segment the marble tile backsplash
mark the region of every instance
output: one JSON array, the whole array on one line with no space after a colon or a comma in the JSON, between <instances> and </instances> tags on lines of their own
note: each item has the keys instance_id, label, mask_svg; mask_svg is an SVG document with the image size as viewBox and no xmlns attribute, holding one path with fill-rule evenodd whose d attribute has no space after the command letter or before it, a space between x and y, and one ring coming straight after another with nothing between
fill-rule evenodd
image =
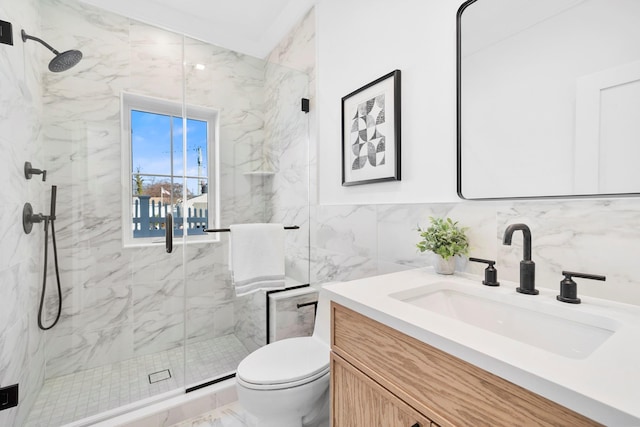
<instances>
[{"instance_id":1,"label":"marble tile backsplash","mask_svg":"<svg viewBox=\"0 0 640 427\"><path fill-rule=\"evenodd\" d=\"M349 280L411 268L430 266L432 261L429 253L419 253L414 245L419 240L416 225L428 226L429 216L448 216L468 228L472 256L497 260L499 279L517 282L519 278L519 263L523 256L522 235L514 235L512 246L502 245L503 231L509 224L523 222L530 226L533 238L532 258L536 264L536 286L558 290L562 270L579 271L607 276L607 282L579 281L579 294L587 295L640 305L640 275L635 266L640 247L640 200L631 199L506 202L466 202L446 204L319 206L312 210L312 240L311 257L312 284L335 280ZM458 260L457 269L482 276L484 265Z\"/></svg>"}]
</instances>

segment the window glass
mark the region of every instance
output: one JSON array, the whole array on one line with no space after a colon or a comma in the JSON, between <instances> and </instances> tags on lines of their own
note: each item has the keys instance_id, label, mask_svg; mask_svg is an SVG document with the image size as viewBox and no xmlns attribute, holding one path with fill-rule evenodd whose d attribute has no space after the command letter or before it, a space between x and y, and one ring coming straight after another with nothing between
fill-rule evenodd
<instances>
[{"instance_id":1,"label":"window glass","mask_svg":"<svg viewBox=\"0 0 640 427\"><path fill-rule=\"evenodd\" d=\"M153 241L165 236L165 219L168 212L174 215L174 236L182 236L186 216L187 236L206 236L205 230L212 221L210 212L214 212L214 198L209 195L212 179L210 161L212 135L211 130L215 128L216 112L212 110L194 109L196 118L187 117L186 152L183 152L183 119L177 113L182 110L176 104L127 94L123 98L123 104L128 115L129 134L127 151L130 156L127 168L131 183L130 190L125 197L125 211L129 212L125 226L125 244L146 239ZM183 160L186 153L186 172ZM187 191L183 195L183 185Z\"/></svg>"}]
</instances>

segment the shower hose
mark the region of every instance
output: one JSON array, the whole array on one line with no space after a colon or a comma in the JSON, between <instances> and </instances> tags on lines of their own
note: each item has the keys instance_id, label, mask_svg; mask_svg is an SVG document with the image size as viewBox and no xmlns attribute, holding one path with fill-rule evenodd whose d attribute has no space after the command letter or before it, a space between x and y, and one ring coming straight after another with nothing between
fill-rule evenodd
<instances>
[{"instance_id":1,"label":"shower hose","mask_svg":"<svg viewBox=\"0 0 640 427\"><path fill-rule=\"evenodd\" d=\"M62 308L62 297L59 272L55 231L54 220L49 218L45 217L44 222L44 268L42 289L38 313L38 327L43 330L48 330L54 327L60 319ZM56 317L53 323L47 327L43 325L42 317L46 290L48 257L48 232L49 224L50 222L53 248L54 262L57 283L58 297L58 309Z\"/></svg>"}]
</instances>

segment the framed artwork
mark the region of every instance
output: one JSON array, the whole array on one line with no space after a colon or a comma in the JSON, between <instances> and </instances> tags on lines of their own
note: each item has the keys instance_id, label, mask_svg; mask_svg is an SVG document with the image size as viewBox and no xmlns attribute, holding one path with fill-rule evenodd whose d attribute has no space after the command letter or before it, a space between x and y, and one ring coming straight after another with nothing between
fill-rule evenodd
<instances>
[{"instance_id":1,"label":"framed artwork","mask_svg":"<svg viewBox=\"0 0 640 427\"><path fill-rule=\"evenodd\" d=\"M358 89L342 98L342 185L347 186L397 180L401 179L400 145L401 137L401 112L400 69L394 71Z\"/></svg>"}]
</instances>

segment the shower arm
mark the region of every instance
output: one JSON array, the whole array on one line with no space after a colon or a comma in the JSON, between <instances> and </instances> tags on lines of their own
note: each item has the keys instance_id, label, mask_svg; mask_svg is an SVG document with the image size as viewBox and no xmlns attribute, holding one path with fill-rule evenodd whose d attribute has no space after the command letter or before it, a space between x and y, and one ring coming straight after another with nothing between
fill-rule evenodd
<instances>
[{"instance_id":1,"label":"shower arm","mask_svg":"<svg viewBox=\"0 0 640 427\"><path fill-rule=\"evenodd\" d=\"M30 39L39 42L51 51L56 55L59 55L59 52L45 41L39 38L29 35L23 30L21 30L21 36L24 43L28 39Z\"/></svg>"}]
</instances>

